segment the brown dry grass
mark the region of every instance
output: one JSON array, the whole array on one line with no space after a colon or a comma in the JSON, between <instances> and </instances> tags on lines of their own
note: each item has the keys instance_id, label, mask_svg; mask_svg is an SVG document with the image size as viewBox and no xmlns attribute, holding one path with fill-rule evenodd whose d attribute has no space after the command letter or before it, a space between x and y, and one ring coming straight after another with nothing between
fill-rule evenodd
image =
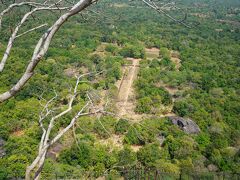
<instances>
[{"instance_id":1,"label":"brown dry grass","mask_svg":"<svg viewBox=\"0 0 240 180\"><path fill-rule=\"evenodd\" d=\"M129 7L129 5L125 3L114 3L110 6L118 8L124 8Z\"/></svg>"},{"instance_id":2,"label":"brown dry grass","mask_svg":"<svg viewBox=\"0 0 240 180\"><path fill-rule=\"evenodd\" d=\"M24 135L26 133L22 130L18 130L14 132L11 134L14 136L20 137Z\"/></svg>"},{"instance_id":3,"label":"brown dry grass","mask_svg":"<svg viewBox=\"0 0 240 180\"><path fill-rule=\"evenodd\" d=\"M100 143L102 145L106 145L112 147L116 147L120 149L124 148L123 147L123 136L119 135L117 135L113 134L112 136L107 139L102 139L97 143Z\"/></svg>"}]
</instances>

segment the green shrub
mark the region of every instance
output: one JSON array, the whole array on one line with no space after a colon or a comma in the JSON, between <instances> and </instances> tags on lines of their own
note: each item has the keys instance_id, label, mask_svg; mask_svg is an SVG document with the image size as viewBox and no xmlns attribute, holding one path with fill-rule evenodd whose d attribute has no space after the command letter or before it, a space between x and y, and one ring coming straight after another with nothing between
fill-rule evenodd
<instances>
[{"instance_id":1,"label":"green shrub","mask_svg":"<svg viewBox=\"0 0 240 180\"><path fill-rule=\"evenodd\" d=\"M145 52L144 48L140 46L136 46L127 44L127 45L120 50L119 54L124 57L139 58L144 58L145 56Z\"/></svg>"},{"instance_id":2,"label":"green shrub","mask_svg":"<svg viewBox=\"0 0 240 180\"><path fill-rule=\"evenodd\" d=\"M93 63L98 64L102 61L102 60L101 56L97 54L93 54L90 58Z\"/></svg>"},{"instance_id":3,"label":"green shrub","mask_svg":"<svg viewBox=\"0 0 240 180\"><path fill-rule=\"evenodd\" d=\"M104 138L105 138L109 137L113 132L114 134L114 128L117 120L111 116L103 116L105 117L101 117L101 118L96 120L94 126L94 131L100 136Z\"/></svg>"},{"instance_id":4,"label":"green shrub","mask_svg":"<svg viewBox=\"0 0 240 180\"><path fill-rule=\"evenodd\" d=\"M160 160L158 159L162 158L162 152L160 148L157 144L149 144L145 146L138 151L137 156L138 160L144 165L150 167L154 166L157 160Z\"/></svg>"},{"instance_id":5,"label":"green shrub","mask_svg":"<svg viewBox=\"0 0 240 180\"><path fill-rule=\"evenodd\" d=\"M146 143L145 142L143 138L140 133L141 132L141 128L138 126L134 125L130 127L127 133L124 138L124 142L128 144L142 145Z\"/></svg>"},{"instance_id":6,"label":"green shrub","mask_svg":"<svg viewBox=\"0 0 240 180\"><path fill-rule=\"evenodd\" d=\"M118 52L118 47L116 45L108 44L105 49L106 51L112 53L114 55L116 55Z\"/></svg>"},{"instance_id":7,"label":"green shrub","mask_svg":"<svg viewBox=\"0 0 240 180\"><path fill-rule=\"evenodd\" d=\"M118 134L124 134L128 130L130 125L128 121L129 120L124 119L120 119L115 126L115 133Z\"/></svg>"},{"instance_id":8,"label":"green shrub","mask_svg":"<svg viewBox=\"0 0 240 180\"><path fill-rule=\"evenodd\" d=\"M136 152L135 154L128 146L124 146L124 149L118 152L118 161L120 166L131 166L135 164L137 160Z\"/></svg>"},{"instance_id":9,"label":"green shrub","mask_svg":"<svg viewBox=\"0 0 240 180\"><path fill-rule=\"evenodd\" d=\"M170 59L170 51L166 48L162 47L161 49L160 47L160 51L159 54L162 58L166 58Z\"/></svg>"}]
</instances>

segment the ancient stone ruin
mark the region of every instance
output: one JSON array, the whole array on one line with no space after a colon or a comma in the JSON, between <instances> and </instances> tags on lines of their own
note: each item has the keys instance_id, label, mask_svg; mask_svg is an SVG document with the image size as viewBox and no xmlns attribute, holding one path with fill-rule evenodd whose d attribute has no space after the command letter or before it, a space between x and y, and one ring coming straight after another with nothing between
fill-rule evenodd
<instances>
[{"instance_id":1,"label":"ancient stone ruin","mask_svg":"<svg viewBox=\"0 0 240 180\"><path fill-rule=\"evenodd\" d=\"M173 124L177 125L180 129L189 134L196 134L200 132L200 129L196 123L192 120L188 118L184 118L175 116L170 116L169 118Z\"/></svg>"}]
</instances>

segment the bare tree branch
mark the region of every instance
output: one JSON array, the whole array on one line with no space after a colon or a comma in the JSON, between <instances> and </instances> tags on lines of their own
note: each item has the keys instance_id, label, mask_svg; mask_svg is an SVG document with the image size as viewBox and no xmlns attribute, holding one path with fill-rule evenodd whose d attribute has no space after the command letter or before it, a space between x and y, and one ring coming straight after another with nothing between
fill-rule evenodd
<instances>
[{"instance_id":1,"label":"bare tree branch","mask_svg":"<svg viewBox=\"0 0 240 180\"><path fill-rule=\"evenodd\" d=\"M49 24L46 23L44 24L43 24L39 26L35 27L20 34L16 36L16 38L20 37L26 34L41 28L46 26Z\"/></svg>"},{"instance_id":2,"label":"bare tree branch","mask_svg":"<svg viewBox=\"0 0 240 180\"><path fill-rule=\"evenodd\" d=\"M16 3L12 4L6 9L0 13L0 29L1 31L2 20L4 15L11 11L13 8L23 6L25 5L33 7L40 7L48 5L44 3L43 4L34 2L22 2L20 3Z\"/></svg>"},{"instance_id":3,"label":"bare tree branch","mask_svg":"<svg viewBox=\"0 0 240 180\"><path fill-rule=\"evenodd\" d=\"M25 179L30 180L31 176L33 170L35 172L34 179L39 179L41 172L42 168L44 164L47 152L50 146L51 146L57 142L67 131L73 127L77 119L82 116L85 116L93 114L93 115L101 112L104 110L101 108L95 108L95 110L90 112L91 111L83 112L86 111L90 104L92 104L90 100L82 107L80 111L77 112L68 125L55 136L51 139L50 140L50 135L55 124L56 120L62 117L71 111L73 107L73 103L76 99L78 94L77 89L81 78L88 75L93 74L93 71L92 73L88 73L81 75L77 78L73 93L72 94L69 101L67 109L57 114L52 116L46 129L44 126L44 122L43 121L53 112L49 107L53 101L57 98L57 94L55 91L55 96L47 102L40 113L39 118L39 125L42 130L42 136L39 145L38 155L37 156L30 166L27 167L26 172ZM95 73L96 76L99 73Z\"/></svg>"},{"instance_id":4,"label":"bare tree branch","mask_svg":"<svg viewBox=\"0 0 240 180\"><path fill-rule=\"evenodd\" d=\"M10 52L12 48L14 42L17 36L17 34L22 25L25 23L29 16L31 16L36 12L46 10L57 10L61 9L64 10L70 8L68 7L59 8L53 7L53 5L48 6L50 7L44 7L36 8L29 12L25 14L21 21L17 26L12 34L12 35L9 40L7 48L5 52L2 60L0 64L0 74L3 71L5 64L10 54ZM34 30L30 30L24 33L25 34L29 32L33 31Z\"/></svg>"},{"instance_id":5,"label":"bare tree branch","mask_svg":"<svg viewBox=\"0 0 240 180\"><path fill-rule=\"evenodd\" d=\"M5 101L12 97L21 90L24 86L34 74L34 71L39 62L41 61L48 50L50 44L54 36L64 23L72 16L82 11L92 4L96 3L99 0L86 0L72 1L60 0L56 3L50 4L49 0L43 2L45 3L25 2L19 3L15 3L11 5L0 14L0 25L3 16L12 9L19 6L28 5L35 8L29 12L25 14L20 24L16 28L12 34L11 38L9 40L7 48L2 60L0 64L0 72L2 71L6 62L8 58L14 41L18 36L17 34L19 29L29 16L33 14L34 12L45 9L46 10L67 10L67 12L60 16L56 22L45 32L39 40L35 47L31 60L28 65L24 73L21 77L11 89L1 94L0 95L0 103ZM175 18L166 12L164 8L168 6L176 7L175 3L170 3L164 4L160 6L155 3L154 1L150 0L141 0L148 6L160 13L166 16L174 21L183 25L191 29L191 26L184 22L187 18L186 14L183 20L179 20ZM72 5L68 11L68 8L60 7L58 6L64 2ZM31 33L31 30L27 31ZM95 11L90 11L93 12Z\"/></svg>"},{"instance_id":6,"label":"bare tree branch","mask_svg":"<svg viewBox=\"0 0 240 180\"><path fill-rule=\"evenodd\" d=\"M38 64L43 58L47 51L54 36L65 22L72 16L83 11L85 9L92 4L97 2L99 0L80 0L76 1L60 0L55 3L51 3L51 0L46 0L42 3L30 2L24 2L11 4L7 9L0 13L0 31L3 17L15 7L30 6L31 10L24 15L19 24L17 24L10 38L5 52L0 64L0 73L2 72L12 49L15 39L40 28L47 26L46 23L33 28L18 35L19 31L23 25L35 12L48 10L53 11L60 11L65 10L66 12L60 16L44 34L40 38L36 45L30 61L24 73L14 86L9 90L1 94L0 95L0 103L5 101L12 97L22 89L23 87L34 74L34 70ZM37 156L31 164L27 167L25 176L26 180L35 179L39 179L49 148L57 142L69 129L73 128L78 118L82 116L95 115L101 125L110 137L110 134L103 125L100 120L100 115L105 114L112 115L116 114L104 110L108 107L109 100L107 99L106 103L103 107L94 105L94 95L89 92L86 95L88 100L74 116L68 125L63 129L58 131L56 135L51 138L53 128L57 121L64 116L72 111L74 104L78 96L78 86L84 76L93 74L96 76L102 72L95 73L91 72L79 76L77 78L75 86L68 102L67 109L61 111L57 114L55 114L52 103L59 96L56 92L54 97L47 101L45 105L43 105L43 109L40 113L38 123L42 131L42 135L39 144L38 152ZM191 27L184 22L186 18L182 21L176 19L167 13L163 8L170 7L177 7L172 3L165 4L160 7L154 2L150 0L141 0L147 5L158 12L163 14L169 18L187 27ZM69 7L62 7L61 5L64 1L72 5ZM88 11L100 16L104 16L98 12L91 10ZM42 95L39 99L43 99Z\"/></svg>"},{"instance_id":7,"label":"bare tree branch","mask_svg":"<svg viewBox=\"0 0 240 180\"><path fill-rule=\"evenodd\" d=\"M154 1L150 0L142 0L146 5L155 10L161 14L165 15L167 17L177 23L181 24L186 27L188 28L192 28L191 26L184 22L186 18L186 14L183 20L179 20L175 18L169 14L163 9L167 7L165 6L172 5L172 3L168 3L160 7L161 6L156 5L156 3Z\"/></svg>"},{"instance_id":8,"label":"bare tree branch","mask_svg":"<svg viewBox=\"0 0 240 180\"><path fill-rule=\"evenodd\" d=\"M83 10L94 2L96 2L97 1L87 0L80 0L79 2L74 5L71 9L60 17L44 34L40 39L37 44L36 46L31 60L27 67L26 71L25 72L16 84L8 91L4 93L0 94L0 103L12 97L23 88L23 87L27 82L33 75L36 67L46 53L48 49L53 37L55 34L59 29L67 20L67 19Z\"/></svg>"}]
</instances>

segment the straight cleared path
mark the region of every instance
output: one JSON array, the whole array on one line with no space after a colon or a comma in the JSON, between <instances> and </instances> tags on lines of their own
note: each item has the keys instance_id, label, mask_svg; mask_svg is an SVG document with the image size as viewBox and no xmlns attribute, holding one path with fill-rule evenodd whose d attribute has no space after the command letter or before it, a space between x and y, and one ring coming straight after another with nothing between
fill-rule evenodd
<instances>
[{"instance_id":1,"label":"straight cleared path","mask_svg":"<svg viewBox=\"0 0 240 180\"><path fill-rule=\"evenodd\" d=\"M118 95L118 106L119 114L120 116L128 114L129 107L130 109L132 108L128 106L133 106L133 105L128 103L128 100L131 93L132 90L133 92L133 83L134 81L137 77L137 75L139 67L139 63L140 59L128 58L129 61L132 61L132 65L131 66L127 66L120 84ZM134 111L134 106L133 109Z\"/></svg>"}]
</instances>

